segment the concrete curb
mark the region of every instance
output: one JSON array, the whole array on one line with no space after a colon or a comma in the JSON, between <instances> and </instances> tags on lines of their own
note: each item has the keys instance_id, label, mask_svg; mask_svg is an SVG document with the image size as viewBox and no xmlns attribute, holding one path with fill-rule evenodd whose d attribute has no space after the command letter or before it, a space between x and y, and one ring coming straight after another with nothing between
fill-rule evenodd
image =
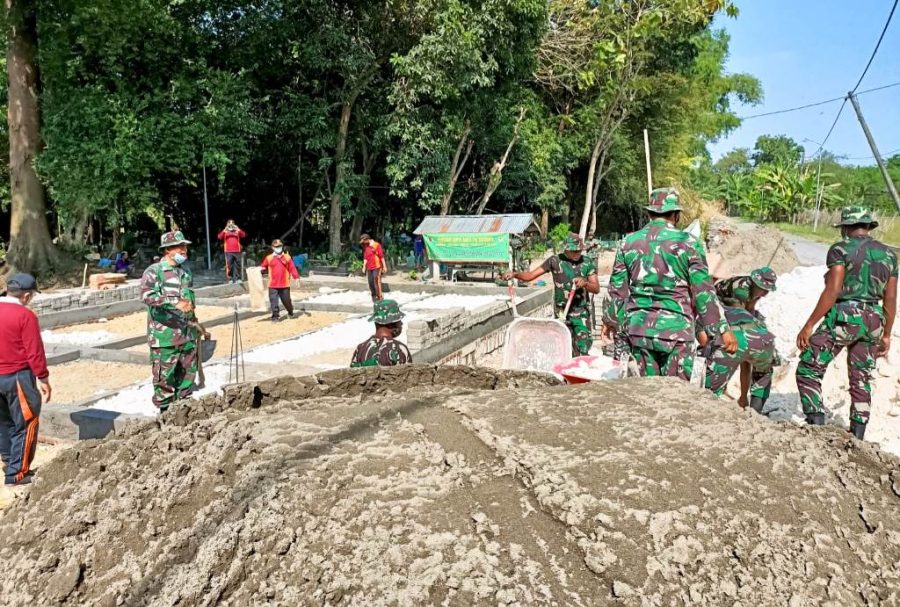
<instances>
[{"instance_id":1,"label":"concrete curb","mask_svg":"<svg viewBox=\"0 0 900 607\"><path fill-rule=\"evenodd\" d=\"M436 364L480 338L487 336L509 324L513 319L512 309L509 307L484 321L453 335L449 338L419 351L414 358L416 362ZM553 291L548 289L537 293L517 304L517 310L522 317L538 309L552 303L553 299Z\"/></svg>"},{"instance_id":2,"label":"concrete curb","mask_svg":"<svg viewBox=\"0 0 900 607\"><path fill-rule=\"evenodd\" d=\"M41 329L51 329L55 327L93 321L98 319L119 316L143 310L145 306L139 298L111 303L77 308L39 315ZM220 298L229 297L246 293L244 286L239 283L208 286L195 289L195 295L200 299L212 298L216 299L215 305L222 305Z\"/></svg>"}]
</instances>

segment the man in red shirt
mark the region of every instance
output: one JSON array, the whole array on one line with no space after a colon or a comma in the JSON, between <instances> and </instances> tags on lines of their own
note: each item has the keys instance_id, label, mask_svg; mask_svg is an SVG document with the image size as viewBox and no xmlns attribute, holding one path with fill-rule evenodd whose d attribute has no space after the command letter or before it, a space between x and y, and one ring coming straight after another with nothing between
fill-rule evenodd
<instances>
[{"instance_id":1,"label":"man in red shirt","mask_svg":"<svg viewBox=\"0 0 900 607\"><path fill-rule=\"evenodd\" d=\"M240 263L241 251L241 239L246 237L246 233L238 227L236 225L233 219L229 219L226 226L218 235L218 239L224 242L224 248L226 259L226 279L234 283L241 282L241 267Z\"/></svg>"},{"instance_id":2,"label":"man in red shirt","mask_svg":"<svg viewBox=\"0 0 900 607\"><path fill-rule=\"evenodd\" d=\"M5 486L25 485L31 482L30 466L34 456L37 443L41 396L48 403L52 394L46 357L37 316L26 307L32 300L37 289L35 279L29 274L12 274L7 281L6 290L0 297L0 342L3 346L0 350L0 456L5 468Z\"/></svg>"},{"instance_id":3,"label":"man in red shirt","mask_svg":"<svg viewBox=\"0 0 900 607\"><path fill-rule=\"evenodd\" d=\"M264 270L268 270L269 280L269 297L272 314L271 320L275 322L279 321L279 298L284 305L288 313L288 318L292 319L294 310L291 300L290 291L290 279L299 279L299 274L291 257L284 249L283 242L277 239L272 242L273 253L265 257L259 266Z\"/></svg>"},{"instance_id":4,"label":"man in red shirt","mask_svg":"<svg viewBox=\"0 0 900 607\"><path fill-rule=\"evenodd\" d=\"M383 299L382 285L381 281L382 276L387 270L384 250L380 243L374 240L367 234L363 234L359 240L363 250L363 260L369 286L373 302L380 301Z\"/></svg>"}]
</instances>

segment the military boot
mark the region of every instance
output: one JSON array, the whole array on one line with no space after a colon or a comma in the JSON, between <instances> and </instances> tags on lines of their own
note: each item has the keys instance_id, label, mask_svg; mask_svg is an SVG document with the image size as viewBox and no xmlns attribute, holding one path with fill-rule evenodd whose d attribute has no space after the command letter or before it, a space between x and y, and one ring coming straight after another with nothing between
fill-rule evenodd
<instances>
[{"instance_id":1,"label":"military boot","mask_svg":"<svg viewBox=\"0 0 900 607\"><path fill-rule=\"evenodd\" d=\"M851 420L850 427L850 432L858 439L863 441L867 424L865 424L854 421Z\"/></svg>"},{"instance_id":2,"label":"military boot","mask_svg":"<svg viewBox=\"0 0 900 607\"><path fill-rule=\"evenodd\" d=\"M751 396L750 403L750 407L759 414L763 414L763 409L765 404L765 400L761 397Z\"/></svg>"},{"instance_id":3,"label":"military boot","mask_svg":"<svg viewBox=\"0 0 900 607\"><path fill-rule=\"evenodd\" d=\"M806 421L808 425L821 426L825 424L825 412L817 412L815 413L810 413L806 414Z\"/></svg>"}]
</instances>

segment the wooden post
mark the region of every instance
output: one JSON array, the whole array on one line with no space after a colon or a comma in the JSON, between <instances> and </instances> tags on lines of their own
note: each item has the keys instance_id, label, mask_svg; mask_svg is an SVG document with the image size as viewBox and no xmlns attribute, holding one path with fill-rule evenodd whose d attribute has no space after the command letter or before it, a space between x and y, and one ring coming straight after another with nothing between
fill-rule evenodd
<instances>
[{"instance_id":1,"label":"wooden post","mask_svg":"<svg viewBox=\"0 0 900 607\"><path fill-rule=\"evenodd\" d=\"M646 165L647 180L648 192L648 197L652 190L652 184L651 161L650 156L649 137L647 129L643 129L645 153Z\"/></svg>"}]
</instances>

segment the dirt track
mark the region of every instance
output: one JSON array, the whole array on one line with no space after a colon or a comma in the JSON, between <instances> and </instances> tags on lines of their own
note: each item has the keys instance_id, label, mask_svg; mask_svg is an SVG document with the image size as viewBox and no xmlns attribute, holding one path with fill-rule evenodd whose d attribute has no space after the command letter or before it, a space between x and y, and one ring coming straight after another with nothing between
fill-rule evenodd
<instances>
[{"instance_id":1,"label":"dirt track","mask_svg":"<svg viewBox=\"0 0 900 607\"><path fill-rule=\"evenodd\" d=\"M500 605L888 605L900 602L900 474L898 460L833 428L813 429L765 421L672 381L643 379L579 386L549 386L543 377L458 367L414 367L384 370L353 370L232 388L223 396L179 406L160 421L137 426L126 436L79 444L45 467L27 499L0 516L0 560L8 565L0 589L5 604L132 605Z\"/></svg>"}]
</instances>

